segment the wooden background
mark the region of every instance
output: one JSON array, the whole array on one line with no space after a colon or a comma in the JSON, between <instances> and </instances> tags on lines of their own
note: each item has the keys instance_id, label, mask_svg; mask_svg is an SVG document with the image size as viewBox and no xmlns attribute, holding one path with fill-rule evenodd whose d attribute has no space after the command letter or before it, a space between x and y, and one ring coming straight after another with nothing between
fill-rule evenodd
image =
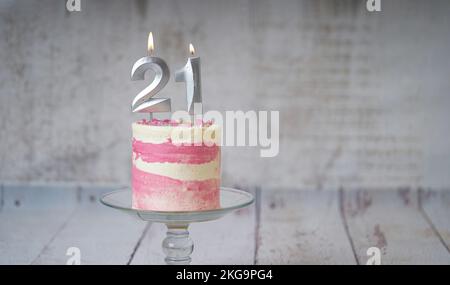
<instances>
[{"instance_id":1,"label":"wooden background","mask_svg":"<svg viewBox=\"0 0 450 285\"><path fill-rule=\"evenodd\" d=\"M202 60L204 102L207 110L280 110L280 154L273 158L260 158L258 148L224 148L223 163L224 185L231 185L320 189L357 188L376 189L406 187L450 187L450 126L449 98L450 51L450 3L446 1L382 1L382 12L368 13L365 0L254 1L250 0L213 1L187 0L149 1L82 1L82 12L67 13L64 1L22 1L1 1L0 15L0 181L26 183L40 182L45 183L66 182L100 184L126 184L130 180L131 122L142 116L130 114L129 106L133 97L142 87L143 82L131 82L129 76L132 63L145 54L147 33L154 31L157 54L167 60L173 71L185 64L187 44L193 41ZM183 85L171 81L160 96L172 98L174 109L185 108Z\"/></svg>"},{"instance_id":2,"label":"wooden background","mask_svg":"<svg viewBox=\"0 0 450 285\"><path fill-rule=\"evenodd\" d=\"M163 258L160 244L164 234L164 226L141 222L98 204L99 195L130 182L131 150L131 122L143 116L130 114L130 101L144 85L129 79L131 67L135 60L145 55L148 31L154 31L157 55L166 59L172 71L184 65L189 42L193 42L202 60L203 96L206 110L275 110L280 112L280 154L273 158L261 158L257 147L223 147L223 184L251 191L256 195L256 204L217 221L193 225L190 229L196 246L193 256L194 264L366 264L368 247L379 247L382 253L382 264L450 264L450 191L450 95L450 29L450 1L382 0L382 12L367 12L365 0L174 0L156 1L81 0L82 11L69 13L61 0L0 0L0 264L66 264L68 247L80 247L82 264L159 264ZM174 110L185 108L184 86L171 81L159 96L172 98Z\"/></svg>"},{"instance_id":3,"label":"wooden background","mask_svg":"<svg viewBox=\"0 0 450 285\"><path fill-rule=\"evenodd\" d=\"M256 202L248 208L230 214L219 220L190 225L189 230L194 241L193 264L366 264L370 257L366 251L371 247L380 248L380 264L450 264L450 192L407 188L375 191L338 189L334 191L300 191L289 189L256 188L247 190L256 195ZM77 247L81 252L81 264L163 264L164 255L161 248L166 229L164 225L147 223L99 204L98 198L110 188L57 186L51 187L28 187L4 185L0 189L0 264L65 264L71 257L66 255L68 248Z\"/></svg>"}]
</instances>

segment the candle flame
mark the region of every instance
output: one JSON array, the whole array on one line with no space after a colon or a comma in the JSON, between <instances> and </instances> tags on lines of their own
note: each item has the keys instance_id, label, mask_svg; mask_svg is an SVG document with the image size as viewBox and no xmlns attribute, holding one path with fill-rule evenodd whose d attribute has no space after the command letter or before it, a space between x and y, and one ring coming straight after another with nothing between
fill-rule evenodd
<instances>
[{"instance_id":1,"label":"candle flame","mask_svg":"<svg viewBox=\"0 0 450 285\"><path fill-rule=\"evenodd\" d=\"M154 50L154 45L153 36L152 32L150 32L148 38L148 50L149 54L153 54L152 53Z\"/></svg>"},{"instance_id":2,"label":"candle flame","mask_svg":"<svg viewBox=\"0 0 450 285\"><path fill-rule=\"evenodd\" d=\"M193 55L195 54L195 50L193 45L192 44L191 42L189 45L189 52L192 56Z\"/></svg>"}]
</instances>

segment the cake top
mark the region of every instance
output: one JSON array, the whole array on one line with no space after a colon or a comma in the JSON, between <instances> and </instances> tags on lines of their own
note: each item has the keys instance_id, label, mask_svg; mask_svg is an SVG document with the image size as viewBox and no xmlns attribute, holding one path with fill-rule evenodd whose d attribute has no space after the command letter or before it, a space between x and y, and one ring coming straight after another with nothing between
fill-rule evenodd
<instances>
[{"instance_id":1,"label":"cake top","mask_svg":"<svg viewBox=\"0 0 450 285\"><path fill-rule=\"evenodd\" d=\"M212 120L206 121L199 120L195 125L191 125L190 121L181 122L183 121L166 120L152 119L151 121L144 119L134 122L132 125L133 135L133 139L146 143L160 144L162 143L185 144L193 144L204 143L208 145L221 145L221 129L220 125L214 123Z\"/></svg>"},{"instance_id":2,"label":"cake top","mask_svg":"<svg viewBox=\"0 0 450 285\"><path fill-rule=\"evenodd\" d=\"M192 126L190 121L186 121L184 122L180 120L174 120L166 119L162 120L156 119L155 118L150 121L150 120L143 119L135 123L140 125L155 126L160 126L165 127L170 126L174 127L181 126L191 127ZM195 125L197 126L208 127L214 124L212 120L208 121L203 121L200 119L198 120L197 120Z\"/></svg>"}]
</instances>

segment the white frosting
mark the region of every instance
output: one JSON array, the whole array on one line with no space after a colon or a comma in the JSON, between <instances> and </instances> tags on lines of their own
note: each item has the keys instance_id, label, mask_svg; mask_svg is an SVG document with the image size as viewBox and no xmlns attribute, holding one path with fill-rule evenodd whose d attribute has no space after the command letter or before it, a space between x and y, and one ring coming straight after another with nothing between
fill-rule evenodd
<instances>
[{"instance_id":1,"label":"white frosting","mask_svg":"<svg viewBox=\"0 0 450 285\"><path fill-rule=\"evenodd\" d=\"M202 142L208 145L221 145L221 126L214 124L210 126L191 126L193 127L185 126L155 126L136 123L132 124L133 135L134 139L146 143L160 144L165 143L171 140L173 144L187 144L192 143L197 144Z\"/></svg>"},{"instance_id":2,"label":"white frosting","mask_svg":"<svg viewBox=\"0 0 450 285\"><path fill-rule=\"evenodd\" d=\"M220 157L219 155L213 160L209 162L201 164L191 164L162 162L146 162L139 158L136 159L133 153L133 162L137 169L149 173L164 176L175 179L180 180L195 180L200 181L210 179L216 179L220 177Z\"/></svg>"}]
</instances>

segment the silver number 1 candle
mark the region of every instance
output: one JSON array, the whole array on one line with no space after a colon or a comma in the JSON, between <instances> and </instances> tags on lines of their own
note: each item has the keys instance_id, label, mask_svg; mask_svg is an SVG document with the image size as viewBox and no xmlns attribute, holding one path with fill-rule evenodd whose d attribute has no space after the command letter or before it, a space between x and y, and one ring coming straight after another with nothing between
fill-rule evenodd
<instances>
[{"instance_id":1,"label":"silver number 1 candle","mask_svg":"<svg viewBox=\"0 0 450 285\"><path fill-rule=\"evenodd\" d=\"M175 74L175 82L186 82L187 109L190 115L194 115L194 103L202 103L201 88L201 82L200 61L200 57L194 57L195 52L194 48L192 44L190 44L189 47L190 56L185 66L179 70Z\"/></svg>"},{"instance_id":2,"label":"silver number 1 candle","mask_svg":"<svg viewBox=\"0 0 450 285\"><path fill-rule=\"evenodd\" d=\"M153 36L151 32L150 32L148 40L148 51L149 55L141 58L134 63L131 73L131 80L144 80L146 71L151 70L155 73L154 80L135 97L132 103L132 112L150 113L150 120L152 117L152 112L171 112L171 103L169 98L151 98L154 96L169 82L170 72L169 68L164 60L158 57L151 56L154 49Z\"/></svg>"}]
</instances>

